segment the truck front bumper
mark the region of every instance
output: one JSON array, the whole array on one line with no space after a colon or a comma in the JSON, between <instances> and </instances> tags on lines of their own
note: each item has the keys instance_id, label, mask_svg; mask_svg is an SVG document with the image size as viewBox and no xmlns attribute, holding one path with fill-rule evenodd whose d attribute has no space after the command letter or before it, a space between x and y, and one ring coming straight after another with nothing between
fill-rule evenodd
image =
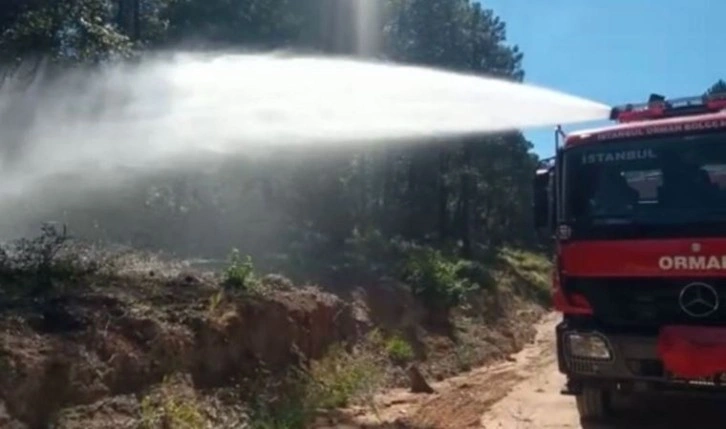
<instances>
[{"instance_id":1,"label":"truck front bumper","mask_svg":"<svg viewBox=\"0 0 726 429\"><path fill-rule=\"evenodd\" d=\"M576 394L586 385L638 392L659 391L685 391L709 393L726 393L726 374L699 380L683 380L672 376L665 371L657 350L657 334L633 333L609 330L589 322L565 320L556 327L558 364L560 372L567 376L567 386L563 393Z\"/></svg>"}]
</instances>

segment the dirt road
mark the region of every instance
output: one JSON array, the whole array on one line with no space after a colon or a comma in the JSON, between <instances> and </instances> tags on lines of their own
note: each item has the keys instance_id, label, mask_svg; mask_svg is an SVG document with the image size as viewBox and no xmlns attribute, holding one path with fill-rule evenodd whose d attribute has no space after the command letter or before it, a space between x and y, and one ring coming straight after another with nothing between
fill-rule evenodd
<instances>
[{"instance_id":1,"label":"dirt road","mask_svg":"<svg viewBox=\"0 0 726 429\"><path fill-rule=\"evenodd\" d=\"M553 333L558 316L549 315L540 323L535 341L507 362L479 369L455 378L432 384L436 393L429 395L415 395L403 390L388 392L375 399L377 412L373 413L362 409L346 411L345 418L334 423L331 427L380 429L391 428L426 429L433 428L535 429L548 428L617 429L644 428L726 428L726 402L708 401L701 399L673 397L656 401L652 398L636 398L633 406L621 407L617 416L607 424L580 423L573 397L559 395L564 379L557 371Z\"/></svg>"}]
</instances>

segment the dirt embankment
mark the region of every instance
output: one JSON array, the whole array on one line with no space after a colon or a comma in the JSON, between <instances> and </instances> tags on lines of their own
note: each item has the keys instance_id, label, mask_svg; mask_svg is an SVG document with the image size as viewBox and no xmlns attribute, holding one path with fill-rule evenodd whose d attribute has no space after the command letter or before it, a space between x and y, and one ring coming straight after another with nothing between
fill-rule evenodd
<instances>
[{"instance_id":1,"label":"dirt embankment","mask_svg":"<svg viewBox=\"0 0 726 429\"><path fill-rule=\"evenodd\" d=\"M258 391L258 380L273 378L291 367L309 368L311 362L325 357L334 343L351 350L380 330L384 338L400 338L411 347L411 357L400 351L398 343L389 341L378 351L386 360L387 384L394 386L408 385L410 378L401 360L416 363L427 380L438 380L497 359L504 360L530 340L542 309L531 301L531 272L515 270L507 273L501 287L473 298L443 321L434 322L423 306L403 286L392 283L358 288L347 300L314 288L294 288L278 278L267 278L271 286L264 295L225 295L215 278L189 273L165 277L153 272L97 279L89 285L46 302L7 306L0 312L0 428L106 428L243 427L250 423L249 402Z\"/></svg>"},{"instance_id":2,"label":"dirt embankment","mask_svg":"<svg viewBox=\"0 0 726 429\"><path fill-rule=\"evenodd\" d=\"M671 395L636 395L617 402L614 415L606 421L590 422L580 420L574 398L559 394L566 378L557 369L554 329L560 315L547 313L537 325L537 336L520 351L505 361L493 363L433 384L434 394L416 394L404 389L394 389L379 393L371 402L373 407L348 407L327 420L319 419L317 429L460 429L467 428L490 429L537 429L541 428L574 429L643 429L724 428L722 398L707 398L699 396Z\"/></svg>"},{"instance_id":3,"label":"dirt embankment","mask_svg":"<svg viewBox=\"0 0 726 429\"><path fill-rule=\"evenodd\" d=\"M136 395L172 374L187 374L196 388L213 388L227 385L253 373L263 363L273 371L298 362L302 356L313 359L320 358L331 343L342 341L355 341L356 329L351 314L342 300L311 289L291 292L277 292L263 298L220 303L221 308L212 308L216 290L192 275L169 281L122 282L104 286L103 293L89 292L46 304L44 312L11 312L0 320L0 393L6 414L32 428L40 428L57 419L60 409L74 406L96 404L88 409L103 415L110 406L108 422L119 423L133 420L139 411L132 397L120 410L118 401L106 402L108 398Z\"/></svg>"},{"instance_id":4,"label":"dirt embankment","mask_svg":"<svg viewBox=\"0 0 726 429\"><path fill-rule=\"evenodd\" d=\"M502 361L492 363L432 384L434 392L430 394L413 393L407 389L394 389L377 394L370 407L350 407L339 411L327 421L318 420L318 429L334 428L353 429L459 429L463 428L512 429L550 427L554 428L579 427L576 411L569 404L570 399L550 393L561 386L558 372L554 368L554 339L551 333L556 322L555 314L548 314L536 324L536 333L522 350Z\"/></svg>"}]
</instances>

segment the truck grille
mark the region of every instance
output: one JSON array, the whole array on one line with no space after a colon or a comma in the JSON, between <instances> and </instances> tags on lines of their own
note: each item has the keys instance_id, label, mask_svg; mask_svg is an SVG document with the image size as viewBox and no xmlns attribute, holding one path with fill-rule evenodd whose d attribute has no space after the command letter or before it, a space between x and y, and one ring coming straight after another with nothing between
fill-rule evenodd
<instances>
[{"instance_id":1,"label":"truck grille","mask_svg":"<svg viewBox=\"0 0 726 429\"><path fill-rule=\"evenodd\" d=\"M612 325L625 325L658 326L669 324L702 325L726 325L726 279L670 279L624 278L593 279L589 278L568 278L566 286L568 291L581 293L587 298L593 308L596 318L605 323ZM684 287L694 282L703 282L714 288L719 296L719 307L717 311L705 317L694 317L683 310L679 303L679 296Z\"/></svg>"}]
</instances>

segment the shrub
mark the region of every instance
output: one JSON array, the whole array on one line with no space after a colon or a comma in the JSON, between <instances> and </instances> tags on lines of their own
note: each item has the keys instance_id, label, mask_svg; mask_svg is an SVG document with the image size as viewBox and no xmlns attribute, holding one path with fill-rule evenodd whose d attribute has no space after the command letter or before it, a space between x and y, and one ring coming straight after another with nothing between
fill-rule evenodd
<instances>
[{"instance_id":1,"label":"shrub","mask_svg":"<svg viewBox=\"0 0 726 429\"><path fill-rule=\"evenodd\" d=\"M419 248L410 251L401 273L401 279L409 285L414 295L420 298L427 305L432 308L449 308L458 304L465 295L479 286L468 279L461 276L461 268L464 261L455 261L446 257L439 251L429 248Z\"/></svg>"},{"instance_id":2,"label":"shrub","mask_svg":"<svg viewBox=\"0 0 726 429\"><path fill-rule=\"evenodd\" d=\"M364 349L354 353L347 353L342 346L334 346L323 358L312 363L309 370L297 369L291 370L283 383L275 388L254 396L251 413L251 427L257 429L304 429L320 410L328 410L346 406L355 400L362 399L372 404L372 396L382 386L385 375L382 364L375 355Z\"/></svg>"},{"instance_id":3,"label":"shrub","mask_svg":"<svg viewBox=\"0 0 726 429\"><path fill-rule=\"evenodd\" d=\"M456 274L458 278L463 279L482 289L490 290L496 286L496 281L491 270L479 262L462 260L463 261L458 262L456 268Z\"/></svg>"},{"instance_id":4,"label":"shrub","mask_svg":"<svg viewBox=\"0 0 726 429\"><path fill-rule=\"evenodd\" d=\"M520 287L519 292L527 295L543 305L551 305L550 286L552 264L550 260L543 255L509 248L504 248L499 253L499 260L503 263L505 268L510 270L518 281L516 282Z\"/></svg>"},{"instance_id":5,"label":"shrub","mask_svg":"<svg viewBox=\"0 0 726 429\"><path fill-rule=\"evenodd\" d=\"M248 254L243 260L238 249L233 249L229 258L229 265L224 273L223 285L226 289L230 290L250 292L254 292L259 285L254 272L254 266L251 258Z\"/></svg>"},{"instance_id":6,"label":"shrub","mask_svg":"<svg viewBox=\"0 0 726 429\"><path fill-rule=\"evenodd\" d=\"M146 395L141 402L141 416L140 429L147 429L165 428L174 429L203 429L208 427L207 420L204 416L200 405L192 395L184 395L176 391L177 386L172 383L171 378L167 376L163 381L160 389L156 395Z\"/></svg>"},{"instance_id":7,"label":"shrub","mask_svg":"<svg viewBox=\"0 0 726 429\"><path fill-rule=\"evenodd\" d=\"M404 364L413 360L415 355L412 347L408 341L399 336L393 336L386 341L385 346L386 351L390 359L397 364Z\"/></svg>"},{"instance_id":8,"label":"shrub","mask_svg":"<svg viewBox=\"0 0 726 429\"><path fill-rule=\"evenodd\" d=\"M244 396L248 398L249 416L249 427L253 429L304 429L309 421L313 418L316 411L315 406L310 400L308 391L310 384L308 374L296 368L288 369L284 377L270 377L270 374L258 374L259 378L247 381L244 386Z\"/></svg>"},{"instance_id":9,"label":"shrub","mask_svg":"<svg viewBox=\"0 0 726 429\"><path fill-rule=\"evenodd\" d=\"M3 285L3 292L13 295L41 297L77 283L92 274L99 272L103 266L103 260L100 254L95 254L93 249L73 240L68 234L65 225L61 228L49 223L42 225L40 236L30 239L25 238L0 246L0 281Z\"/></svg>"},{"instance_id":10,"label":"shrub","mask_svg":"<svg viewBox=\"0 0 726 429\"><path fill-rule=\"evenodd\" d=\"M372 395L379 386L382 371L374 356L364 353L351 354L346 352L340 345L332 348L328 354L320 360L312 363L310 373L313 382L311 392L312 397L318 408L329 409L343 407L349 405L351 401L362 396Z\"/></svg>"}]
</instances>

